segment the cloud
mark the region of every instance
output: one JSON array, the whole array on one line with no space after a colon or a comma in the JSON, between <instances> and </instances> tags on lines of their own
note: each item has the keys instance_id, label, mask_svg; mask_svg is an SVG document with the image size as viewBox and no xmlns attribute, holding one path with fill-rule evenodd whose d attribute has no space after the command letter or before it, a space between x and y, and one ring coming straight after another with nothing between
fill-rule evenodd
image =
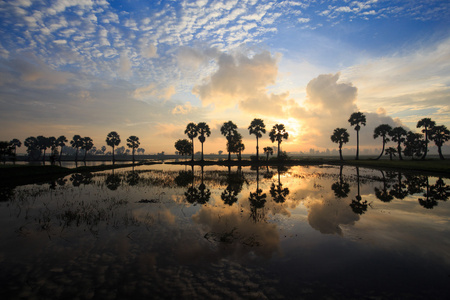
<instances>
[{"instance_id":1,"label":"cloud","mask_svg":"<svg viewBox=\"0 0 450 300\"><path fill-rule=\"evenodd\" d=\"M133 97L136 99L140 100L144 100L152 98L154 98L166 100L170 99L175 93L176 91L174 86L171 86L164 88L159 87L158 85L154 83L150 83L149 85L135 89L133 93Z\"/></svg>"},{"instance_id":2,"label":"cloud","mask_svg":"<svg viewBox=\"0 0 450 300\"><path fill-rule=\"evenodd\" d=\"M230 108L244 101L266 94L266 87L275 83L276 78L278 71L277 65L278 57L274 57L267 50L250 57L240 53L233 55L223 53L218 59L217 63L218 67L217 71L206 79L204 83L193 88L193 94L198 95L204 105L213 105L218 109Z\"/></svg>"},{"instance_id":3,"label":"cloud","mask_svg":"<svg viewBox=\"0 0 450 300\"><path fill-rule=\"evenodd\" d=\"M190 102L187 102L183 105L178 105L172 110L172 114L176 115L179 114L187 114L191 112L193 108Z\"/></svg>"}]
</instances>

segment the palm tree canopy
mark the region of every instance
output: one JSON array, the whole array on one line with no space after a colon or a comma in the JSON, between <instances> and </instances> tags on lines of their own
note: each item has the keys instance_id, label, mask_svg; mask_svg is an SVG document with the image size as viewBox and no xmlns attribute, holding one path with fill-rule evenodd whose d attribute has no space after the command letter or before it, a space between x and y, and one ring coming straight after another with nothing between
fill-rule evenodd
<instances>
[{"instance_id":1,"label":"palm tree canopy","mask_svg":"<svg viewBox=\"0 0 450 300\"><path fill-rule=\"evenodd\" d=\"M192 122L188 124L184 133L191 139L194 139L198 134L197 125L194 123Z\"/></svg>"},{"instance_id":2,"label":"palm tree canopy","mask_svg":"<svg viewBox=\"0 0 450 300\"><path fill-rule=\"evenodd\" d=\"M331 141L335 143L340 143L338 144L347 143L349 140L349 134L345 128L335 128L333 134L331 137Z\"/></svg>"},{"instance_id":3,"label":"palm tree canopy","mask_svg":"<svg viewBox=\"0 0 450 300\"><path fill-rule=\"evenodd\" d=\"M403 142L405 139L405 135L406 137L407 133L405 129L401 127L396 127L392 129L389 134L392 138L392 141L397 142Z\"/></svg>"},{"instance_id":4,"label":"palm tree canopy","mask_svg":"<svg viewBox=\"0 0 450 300\"><path fill-rule=\"evenodd\" d=\"M364 126L366 125L366 118L364 114L360 112L354 112L350 117L348 121L352 126L356 125L355 129L358 130L359 130L360 126L359 126L360 124Z\"/></svg>"},{"instance_id":5,"label":"palm tree canopy","mask_svg":"<svg viewBox=\"0 0 450 300\"><path fill-rule=\"evenodd\" d=\"M71 141L70 140L70 145L74 148L78 148L82 146L82 137L79 135L74 135Z\"/></svg>"},{"instance_id":6,"label":"palm tree canopy","mask_svg":"<svg viewBox=\"0 0 450 300\"><path fill-rule=\"evenodd\" d=\"M374 139L375 139L381 136L382 137L384 137L387 143L390 140L386 137L392 129L392 128L390 125L386 124L382 124L378 126L374 129L374 136L373 134Z\"/></svg>"},{"instance_id":7,"label":"palm tree canopy","mask_svg":"<svg viewBox=\"0 0 450 300\"><path fill-rule=\"evenodd\" d=\"M265 154L273 155L273 148L271 147L266 147L264 148L263 149L263 150Z\"/></svg>"},{"instance_id":8,"label":"palm tree canopy","mask_svg":"<svg viewBox=\"0 0 450 300\"><path fill-rule=\"evenodd\" d=\"M263 133L264 135L266 132L264 121L261 119L255 118L251 123L249 127L248 128L250 136L252 134L253 134L259 138L261 138Z\"/></svg>"},{"instance_id":9,"label":"palm tree canopy","mask_svg":"<svg viewBox=\"0 0 450 300\"><path fill-rule=\"evenodd\" d=\"M82 138L82 143L81 148L85 150L86 151L88 151L92 149L94 144L93 145L93 140L89 137L86 137Z\"/></svg>"},{"instance_id":10,"label":"palm tree canopy","mask_svg":"<svg viewBox=\"0 0 450 300\"><path fill-rule=\"evenodd\" d=\"M107 135L106 141L107 145L112 146L110 147L118 146L120 143L121 142L120 137L117 132L113 131Z\"/></svg>"},{"instance_id":11,"label":"palm tree canopy","mask_svg":"<svg viewBox=\"0 0 450 300\"><path fill-rule=\"evenodd\" d=\"M269 134L270 140L273 142L278 141L276 142L281 143L283 139L288 139L289 134L286 132L284 124L275 124Z\"/></svg>"},{"instance_id":12,"label":"palm tree canopy","mask_svg":"<svg viewBox=\"0 0 450 300\"><path fill-rule=\"evenodd\" d=\"M206 135L208 138L211 134L211 130L210 132L209 124L208 126L205 122L199 122L197 126L197 131L199 135L199 137L204 137Z\"/></svg>"},{"instance_id":13,"label":"palm tree canopy","mask_svg":"<svg viewBox=\"0 0 450 300\"><path fill-rule=\"evenodd\" d=\"M433 121L429 118L424 118L420 120L419 120L416 127L419 128L423 127L425 128L421 131L424 132L424 133L431 128L433 128L435 126L435 122Z\"/></svg>"},{"instance_id":14,"label":"palm tree canopy","mask_svg":"<svg viewBox=\"0 0 450 300\"><path fill-rule=\"evenodd\" d=\"M56 140L56 142L57 146L58 146L62 147L66 145L65 143L69 141L67 139L66 137L62 135L63 136L59 136Z\"/></svg>"},{"instance_id":15,"label":"palm tree canopy","mask_svg":"<svg viewBox=\"0 0 450 300\"><path fill-rule=\"evenodd\" d=\"M16 139L12 139L10 142L10 145L14 147L14 148L19 147L21 147L22 143L21 144L20 140Z\"/></svg>"},{"instance_id":16,"label":"palm tree canopy","mask_svg":"<svg viewBox=\"0 0 450 300\"><path fill-rule=\"evenodd\" d=\"M220 130L222 135L223 135L228 139L226 140L230 140L232 137L237 131L237 125L232 122L233 121L228 121L223 124Z\"/></svg>"},{"instance_id":17,"label":"palm tree canopy","mask_svg":"<svg viewBox=\"0 0 450 300\"><path fill-rule=\"evenodd\" d=\"M140 143L139 138L136 136L130 136L127 140L127 145L129 148L136 149L139 147Z\"/></svg>"},{"instance_id":18,"label":"palm tree canopy","mask_svg":"<svg viewBox=\"0 0 450 300\"><path fill-rule=\"evenodd\" d=\"M450 132L445 125L441 125L439 126L435 126L433 127L431 132L430 139L434 141L437 147L438 146L442 146L446 141L450 140Z\"/></svg>"}]
</instances>

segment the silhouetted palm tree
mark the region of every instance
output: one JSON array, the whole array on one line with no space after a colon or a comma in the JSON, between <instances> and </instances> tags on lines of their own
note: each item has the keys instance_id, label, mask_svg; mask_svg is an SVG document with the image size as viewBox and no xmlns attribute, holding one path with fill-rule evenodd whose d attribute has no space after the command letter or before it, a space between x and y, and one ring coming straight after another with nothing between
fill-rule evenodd
<instances>
[{"instance_id":1,"label":"silhouetted palm tree","mask_svg":"<svg viewBox=\"0 0 450 300\"><path fill-rule=\"evenodd\" d=\"M384 152L386 143L390 141L390 140L387 136L392 129L392 128L390 125L386 124L382 124L380 125L374 129L374 136L373 134L374 139L375 139L381 136L382 138L382 150L380 154L376 159L377 160L379 160L383 154Z\"/></svg>"},{"instance_id":2,"label":"silhouetted palm tree","mask_svg":"<svg viewBox=\"0 0 450 300\"><path fill-rule=\"evenodd\" d=\"M438 148L438 151L440 159L444 160L445 159L442 153L442 149L441 149L443 145L446 141L450 140L450 132L446 127L445 125L442 125L438 126L434 126L431 131L430 135L430 139L433 140Z\"/></svg>"},{"instance_id":3,"label":"silhouetted palm tree","mask_svg":"<svg viewBox=\"0 0 450 300\"><path fill-rule=\"evenodd\" d=\"M45 164L45 160L46 150L51 146L49 138L42 136L38 136L36 137L38 144L38 146L41 151L43 150L43 161Z\"/></svg>"},{"instance_id":4,"label":"silhouetted palm tree","mask_svg":"<svg viewBox=\"0 0 450 300\"><path fill-rule=\"evenodd\" d=\"M401 127L394 127L389 134L394 142L397 142L397 150L399 157L400 160L403 160L401 153L402 151L401 145L405 140L405 138L407 134L406 130Z\"/></svg>"},{"instance_id":5,"label":"silhouetted palm tree","mask_svg":"<svg viewBox=\"0 0 450 300\"><path fill-rule=\"evenodd\" d=\"M10 142L10 144L13 150L14 150L14 155L13 160L14 164L16 160L16 149L21 147L22 144L20 140L16 139L12 139Z\"/></svg>"},{"instance_id":6,"label":"silhouetted palm tree","mask_svg":"<svg viewBox=\"0 0 450 300\"><path fill-rule=\"evenodd\" d=\"M64 143L68 142L67 138L66 137L62 135L63 136L59 136L56 140L56 145L60 147L59 160L60 161L61 161L62 151L63 153L63 148L66 144Z\"/></svg>"},{"instance_id":7,"label":"silhouetted palm tree","mask_svg":"<svg viewBox=\"0 0 450 300\"><path fill-rule=\"evenodd\" d=\"M83 140L81 136L79 135L74 135L71 141L70 142L71 146L76 149L76 152L75 161L78 161L78 155L79 149L83 144Z\"/></svg>"},{"instance_id":8,"label":"silhouetted palm tree","mask_svg":"<svg viewBox=\"0 0 450 300\"><path fill-rule=\"evenodd\" d=\"M366 118L364 114L360 112L354 112L350 117L348 121L349 122L351 126L355 126L355 128L357 135L357 143L356 158L354 159L358 160L359 158L359 136L360 124L364 126L366 125Z\"/></svg>"},{"instance_id":9,"label":"silhouetted palm tree","mask_svg":"<svg viewBox=\"0 0 450 300\"><path fill-rule=\"evenodd\" d=\"M140 144L139 138L136 136L130 136L127 140L127 146L132 149L132 156L133 164L135 161L135 156L134 158L135 150L138 148Z\"/></svg>"},{"instance_id":10,"label":"silhouetted palm tree","mask_svg":"<svg viewBox=\"0 0 450 300\"><path fill-rule=\"evenodd\" d=\"M228 121L223 124L220 130L222 135L223 135L226 137L228 144L231 144L231 141L233 137L237 132L237 126L232 121ZM231 159L231 152L229 148L228 150L228 160L230 163Z\"/></svg>"},{"instance_id":11,"label":"silhouetted palm tree","mask_svg":"<svg viewBox=\"0 0 450 300\"><path fill-rule=\"evenodd\" d=\"M211 132L209 126L204 122L199 122L197 126L198 137L200 142L201 142L202 148L201 161L204 161L204 157L203 144L205 141L207 136L208 138L211 134Z\"/></svg>"},{"instance_id":12,"label":"silhouetted palm tree","mask_svg":"<svg viewBox=\"0 0 450 300\"><path fill-rule=\"evenodd\" d=\"M261 119L255 118L251 123L249 127L248 128L250 136L252 134L254 134L256 137L256 143L257 141L256 148L256 161L259 161L259 138L261 138L263 133L264 134L266 133L264 121Z\"/></svg>"},{"instance_id":13,"label":"silhouetted palm tree","mask_svg":"<svg viewBox=\"0 0 450 300\"><path fill-rule=\"evenodd\" d=\"M93 140L89 137L85 137L83 138L82 139L82 144L81 148L85 151L83 161L85 162L88 151L92 149L94 145L93 142Z\"/></svg>"},{"instance_id":14,"label":"silhouetted palm tree","mask_svg":"<svg viewBox=\"0 0 450 300\"><path fill-rule=\"evenodd\" d=\"M197 137L198 133L197 126L195 123L192 122L188 124L184 133L191 139L192 147L192 163L194 160L194 138Z\"/></svg>"},{"instance_id":15,"label":"silhouetted palm tree","mask_svg":"<svg viewBox=\"0 0 450 300\"><path fill-rule=\"evenodd\" d=\"M25 139L24 144L27 148L27 152L30 159L35 160L37 160L40 156L40 150L37 139L36 137L29 137Z\"/></svg>"},{"instance_id":16,"label":"silhouetted palm tree","mask_svg":"<svg viewBox=\"0 0 450 300\"><path fill-rule=\"evenodd\" d=\"M278 151L277 156L279 160L280 154L280 145L283 139L285 139L287 140L289 136L290 135L286 132L285 127L283 124L275 124L269 134L270 139L272 142L273 144L276 140L278 143Z\"/></svg>"},{"instance_id":17,"label":"silhouetted palm tree","mask_svg":"<svg viewBox=\"0 0 450 300\"><path fill-rule=\"evenodd\" d=\"M414 160L414 156L419 157L421 157L426 150L426 144L421 133L416 133L409 131L406 136L404 144L405 148L403 152L405 156L411 156Z\"/></svg>"},{"instance_id":18,"label":"silhouetted palm tree","mask_svg":"<svg viewBox=\"0 0 450 300\"><path fill-rule=\"evenodd\" d=\"M269 155L273 155L273 148L271 147L264 147L263 150L267 157L266 156L266 161L268 161L269 157Z\"/></svg>"},{"instance_id":19,"label":"silhouetted palm tree","mask_svg":"<svg viewBox=\"0 0 450 300\"><path fill-rule=\"evenodd\" d=\"M230 153L236 153L240 162L241 159L241 152L245 149L245 145L242 142L242 135L236 131L231 137L231 138L227 143L227 151Z\"/></svg>"},{"instance_id":20,"label":"silhouetted palm tree","mask_svg":"<svg viewBox=\"0 0 450 300\"><path fill-rule=\"evenodd\" d=\"M121 141L120 138L120 137L117 132L113 131L107 135L106 141L107 145L112 147L113 165L115 162L115 157L114 152L115 147L119 145Z\"/></svg>"},{"instance_id":21,"label":"silhouetted palm tree","mask_svg":"<svg viewBox=\"0 0 450 300\"><path fill-rule=\"evenodd\" d=\"M343 144L348 142L349 140L349 135L346 128L336 128L331 136L331 141L339 144L339 148L340 160L343 160L342 149Z\"/></svg>"},{"instance_id":22,"label":"silhouetted palm tree","mask_svg":"<svg viewBox=\"0 0 450 300\"><path fill-rule=\"evenodd\" d=\"M385 151L385 155L389 155L390 159L391 161L392 159L392 157L396 155L397 151L395 148L391 147L387 148Z\"/></svg>"},{"instance_id":23,"label":"silhouetted palm tree","mask_svg":"<svg viewBox=\"0 0 450 300\"><path fill-rule=\"evenodd\" d=\"M419 120L416 127L419 128L423 127L424 128L422 131L425 135L425 151L421 159L425 160L428 150L428 134L431 129L435 126L435 122L433 121L429 118L424 118L420 120Z\"/></svg>"}]
</instances>

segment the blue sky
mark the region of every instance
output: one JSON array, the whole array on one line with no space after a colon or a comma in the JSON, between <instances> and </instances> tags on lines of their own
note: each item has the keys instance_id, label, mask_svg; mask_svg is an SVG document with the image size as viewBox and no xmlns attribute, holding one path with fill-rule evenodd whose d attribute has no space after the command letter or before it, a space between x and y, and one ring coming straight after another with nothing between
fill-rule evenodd
<instances>
[{"instance_id":1,"label":"blue sky","mask_svg":"<svg viewBox=\"0 0 450 300\"><path fill-rule=\"evenodd\" d=\"M275 123L284 123L292 136L283 146L288 151L335 148L328 138L335 127L347 127L353 139L347 146L354 147L354 132L346 121L353 111L362 111L368 116L368 124L362 131L361 145L368 148L379 146L380 141L372 139L373 128L382 123L405 126L414 131L418 119L429 116L438 123L450 127L450 25L450 3L446 1L267 1L255 0L233 1L200 0L192 1L138 1L74 0L44 1L17 0L0 2L1 33L0 50L0 114L0 141L39 135L53 136L66 135L69 139L75 134L92 137L97 148L105 144L106 134L113 130L118 132L124 141L129 135L137 135L148 153L164 152L172 154L174 142L182 137L186 123L206 121L214 132L205 145L206 153L225 150L226 141L220 134L220 125L229 120L235 121L243 135L247 153L254 152L254 138L249 136L246 129L253 118L263 118L269 130ZM271 144L266 136L262 143Z\"/></svg>"}]
</instances>

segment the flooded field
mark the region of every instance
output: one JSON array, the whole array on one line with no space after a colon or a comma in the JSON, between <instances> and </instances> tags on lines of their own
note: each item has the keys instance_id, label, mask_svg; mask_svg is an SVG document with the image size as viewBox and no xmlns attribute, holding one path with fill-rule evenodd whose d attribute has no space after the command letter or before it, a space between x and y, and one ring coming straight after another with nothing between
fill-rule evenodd
<instances>
[{"instance_id":1,"label":"flooded field","mask_svg":"<svg viewBox=\"0 0 450 300\"><path fill-rule=\"evenodd\" d=\"M450 179L381 171L362 168L330 166L318 167L263 168L189 167L162 164L95 173L75 174L47 183L13 187L2 186L0 190L0 265L1 299L35 298L40 299L78 298L107 299L141 298L154 299L310 299L333 298L409 298L446 299L450 283Z\"/></svg>"}]
</instances>

